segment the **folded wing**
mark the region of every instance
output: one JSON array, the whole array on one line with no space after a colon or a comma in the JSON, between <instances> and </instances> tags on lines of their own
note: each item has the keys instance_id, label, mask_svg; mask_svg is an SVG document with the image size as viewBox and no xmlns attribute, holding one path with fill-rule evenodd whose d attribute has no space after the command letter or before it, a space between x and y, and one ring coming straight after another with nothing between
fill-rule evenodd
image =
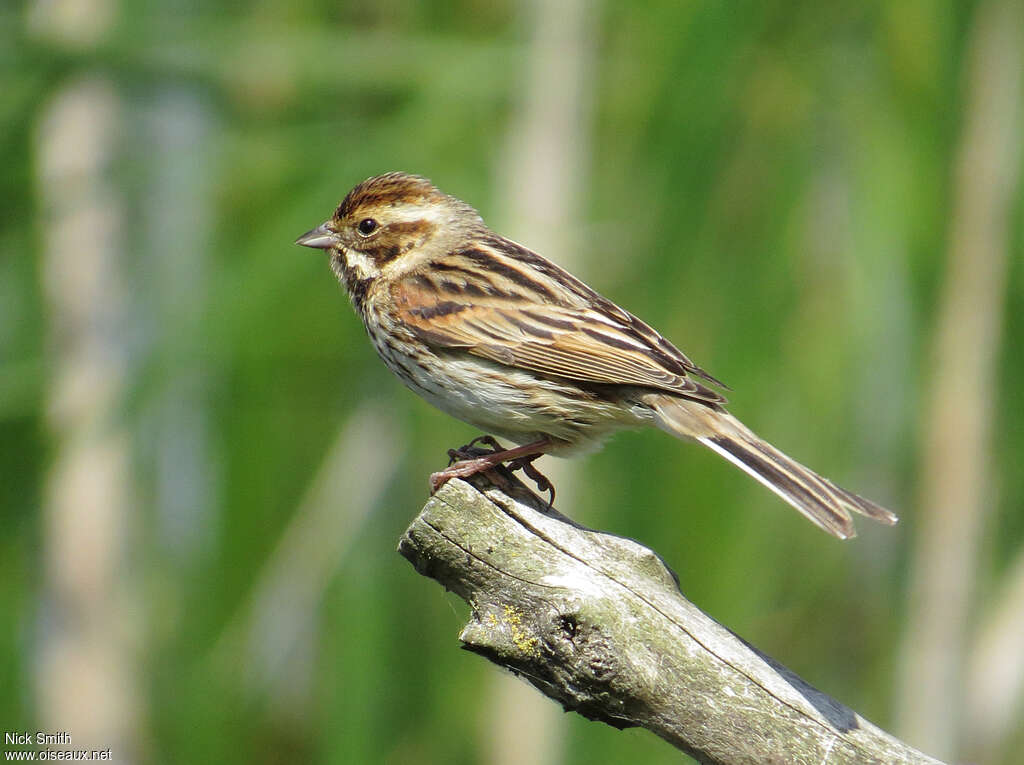
<instances>
[{"instance_id":1,"label":"folded wing","mask_svg":"<svg viewBox=\"0 0 1024 765\"><path fill-rule=\"evenodd\" d=\"M437 271L405 278L393 284L392 295L402 321L423 340L437 349L460 350L507 365L554 377L599 384L629 385L664 391L713 405L725 403L724 397L693 378L697 376L717 383L647 325L599 296L583 305L565 305L554 302L559 296L548 291L540 298L520 279L516 290L492 281L482 285L472 281L480 272L470 270L460 278L449 270L440 277ZM603 310L603 303L615 310Z\"/></svg>"}]
</instances>

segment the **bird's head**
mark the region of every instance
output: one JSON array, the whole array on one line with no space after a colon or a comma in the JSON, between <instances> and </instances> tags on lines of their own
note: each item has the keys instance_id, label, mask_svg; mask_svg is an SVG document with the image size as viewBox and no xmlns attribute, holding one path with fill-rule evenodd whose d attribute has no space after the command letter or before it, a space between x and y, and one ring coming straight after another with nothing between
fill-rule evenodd
<instances>
[{"instance_id":1,"label":"bird's head","mask_svg":"<svg viewBox=\"0 0 1024 765\"><path fill-rule=\"evenodd\" d=\"M394 171L364 181L350 191L329 220L299 237L296 244L329 251L337 271L362 279L374 279L386 270L403 270L425 257L444 254L483 221L472 207L440 191L426 178Z\"/></svg>"}]
</instances>

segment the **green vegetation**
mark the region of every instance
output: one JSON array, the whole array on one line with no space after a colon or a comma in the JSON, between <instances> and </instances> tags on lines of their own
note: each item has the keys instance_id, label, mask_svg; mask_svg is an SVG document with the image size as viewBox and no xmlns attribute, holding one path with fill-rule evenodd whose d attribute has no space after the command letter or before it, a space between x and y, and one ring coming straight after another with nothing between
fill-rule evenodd
<instances>
[{"instance_id":1,"label":"green vegetation","mask_svg":"<svg viewBox=\"0 0 1024 765\"><path fill-rule=\"evenodd\" d=\"M424 2L114 3L95 36L41 1L0 8L0 678L0 729L57 730L54 678L84 698L91 691L75 676L44 674L80 603L107 603L96 640L112 644L134 713L113 724L138 762L475 763L494 751L495 669L456 648L464 606L413 571L393 550L426 497L427 475L476 432L415 399L380 363L322 257L291 242L322 221L356 181L391 169L420 173L478 208L491 226L559 261L671 338L699 364L729 384L732 412L788 453L902 516L895 530L858 518L859 539L837 543L719 458L654 431L620 434L598 454L575 460L568 516L653 546L678 574L686 596L719 621L882 727L899 734L897 710L917 535L922 526L922 463L935 370L932 362L959 191L956 165L969 113L969 49L979 12L974 3L608 3L587 12L572 149L580 153L560 253L510 212L523 153L517 128L529 99L542 3ZM1013 351L1024 332L1024 202L1016 181L1005 221L1006 267L994 315L1007 348L978 380L996 412L984 460L989 476L963 657L1021 555L1024 538L1024 354ZM679 762L679 753L644 731L622 732L563 715L547 748L552 763ZM116 496L59 495L59 469L81 444L109 438L121 457L122 512L61 529L61 508L118 505ZM52 146L55 109L70 92L98 106L107 154L91 176L73 161L88 154L88 123L69 120L71 144ZM80 204L116 213L110 239L53 239ZM954 753L981 762L1005 762L1024 737L1019 722L982 746L964 729ZM75 349L95 355L95 387L66 389ZM103 533L112 534L109 577L86 566ZM113 242L98 271L75 267L96 242ZM48 177L45 158L62 150L72 169Z\"/></svg>"}]
</instances>

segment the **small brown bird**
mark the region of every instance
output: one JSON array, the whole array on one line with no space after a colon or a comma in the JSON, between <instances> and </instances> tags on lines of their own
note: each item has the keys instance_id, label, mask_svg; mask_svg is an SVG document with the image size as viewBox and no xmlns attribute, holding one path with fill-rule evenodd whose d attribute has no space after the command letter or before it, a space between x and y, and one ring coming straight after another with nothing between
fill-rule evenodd
<instances>
[{"instance_id":1,"label":"small brown bird","mask_svg":"<svg viewBox=\"0 0 1024 765\"><path fill-rule=\"evenodd\" d=\"M624 428L653 425L677 437L696 440L747 472L823 529L841 539L855 536L850 510L892 525L898 519L886 509L835 485L763 441L725 410L726 399L708 385L724 386L643 321L603 297L551 261L491 231L471 206L440 191L425 178L396 172L370 178L352 189L329 220L298 238L295 243L327 251L333 271L345 287L380 357L407 386L443 411L474 426L517 443L517 447L458 462L431 477L434 490L450 478L471 475L503 463L526 468L540 454L566 455L596 449L611 433Z\"/></svg>"}]
</instances>

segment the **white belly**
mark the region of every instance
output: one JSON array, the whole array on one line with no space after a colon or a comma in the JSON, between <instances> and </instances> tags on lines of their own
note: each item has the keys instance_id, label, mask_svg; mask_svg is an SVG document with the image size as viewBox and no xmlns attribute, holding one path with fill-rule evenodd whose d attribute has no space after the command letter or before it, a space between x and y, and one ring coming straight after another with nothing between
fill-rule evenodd
<instances>
[{"instance_id":1,"label":"white belly","mask_svg":"<svg viewBox=\"0 0 1024 765\"><path fill-rule=\"evenodd\" d=\"M498 364L478 357L451 355L442 359L432 358L429 373L410 358L381 352L382 359L408 387L439 409L490 434L523 445L547 436L561 445L551 452L558 455L591 451L599 447L606 438L617 430L638 426L651 421L650 411L645 407L581 395L571 383L540 377L530 372Z\"/></svg>"}]
</instances>

